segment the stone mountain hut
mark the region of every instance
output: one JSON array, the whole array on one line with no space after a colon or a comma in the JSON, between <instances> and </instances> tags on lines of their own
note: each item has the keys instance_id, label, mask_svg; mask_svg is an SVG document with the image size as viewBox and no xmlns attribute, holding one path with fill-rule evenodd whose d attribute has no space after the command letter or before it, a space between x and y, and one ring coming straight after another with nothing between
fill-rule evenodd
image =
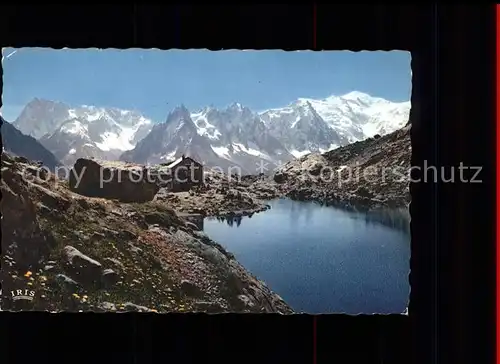
<instances>
[{"instance_id":1,"label":"stone mountain hut","mask_svg":"<svg viewBox=\"0 0 500 364\"><path fill-rule=\"evenodd\" d=\"M165 187L174 192L187 191L194 187L203 185L203 165L189 157L183 156L165 167L169 170L169 180Z\"/></svg>"}]
</instances>

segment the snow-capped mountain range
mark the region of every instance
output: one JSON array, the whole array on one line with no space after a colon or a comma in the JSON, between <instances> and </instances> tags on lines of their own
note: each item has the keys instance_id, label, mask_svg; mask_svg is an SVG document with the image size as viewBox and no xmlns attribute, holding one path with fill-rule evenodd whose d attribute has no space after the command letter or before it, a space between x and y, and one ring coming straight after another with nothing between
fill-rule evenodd
<instances>
[{"instance_id":1,"label":"snow-capped mountain range","mask_svg":"<svg viewBox=\"0 0 500 364\"><path fill-rule=\"evenodd\" d=\"M184 154L193 157L209 166L239 166L244 173L266 172L257 168L262 165L269 170L282 163L312 152L323 152L379 134L384 135L401 128L409 121L410 101L397 103L358 92L352 92L342 96L331 96L321 100L301 98L284 107L256 112L236 102L224 109L208 107L192 112L182 105L172 110L164 122L156 123L143 116L140 112L90 106L72 107L63 103L37 99L28 103L13 125L22 132L36 138L60 160L69 166L79 157L93 157L109 159L118 159L147 164L168 162Z\"/></svg>"},{"instance_id":2,"label":"snow-capped mountain range","mask_svg":"<svg viewBox=\"0 0 500 364\"><path fill-rule=\"evenodd\" d=\"M79 157L92 157L108 159L118 159L123 152L133 148L137 142L147 135L153 126L153 122L135 111L122 110L114 108L102 108L85 105L73 108L61 102L57 102L35 98L23 110L13 124L20 131L37 139L63 163L69 165L73 164Z\"/></svg>"}]
</instances>

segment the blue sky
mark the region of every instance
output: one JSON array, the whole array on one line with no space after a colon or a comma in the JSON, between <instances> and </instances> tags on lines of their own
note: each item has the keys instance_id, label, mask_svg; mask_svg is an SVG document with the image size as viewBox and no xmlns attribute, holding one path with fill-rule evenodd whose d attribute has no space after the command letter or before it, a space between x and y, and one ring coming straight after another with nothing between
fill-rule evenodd
<instances>
[{"instance_id":1,"label":"blue sky","mask_svg":"<svg viewBox=\"0 0 500 364\"><path fill-rule=\"evenodd\" d=\"M394 101L408 101L411 93L411 56L409 52L397 51L388 52L306 51L295 52L273 51L240 51L236 50L212 52L205 50L101 50L93 49L71 50L56 50L36 48L25 48L19 49L3 48L4 85L2 114L9 121L13 121L25 105L35 97L61 101L74 105L111 106L126 109L136 109L156 121L163 121L173 107L183 104L192 111L208 105L223 107L237 101L257 111L284 106L300 97L323 98L332 95L340 95L353 91L359 91Z\"/></svg>"}]
</instances>

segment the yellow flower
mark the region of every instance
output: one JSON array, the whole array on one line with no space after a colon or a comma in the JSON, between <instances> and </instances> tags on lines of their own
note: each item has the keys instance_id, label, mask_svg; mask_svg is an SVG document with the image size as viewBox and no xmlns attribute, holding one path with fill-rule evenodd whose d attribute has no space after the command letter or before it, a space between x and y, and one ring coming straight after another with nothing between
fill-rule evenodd
<instances>
[{"instance_id":1,"label":"yellow flower","mask_svg":"<svg viewBox=\"0 0 500 364\"><path fill-rule=\"evenodd\" d=\"M32 286L34 284L32 282L28 282L27 284L28 286Z\"/></svg>"},{"instance_id":2,"label":"yellow flower","mask_svg":"<svg viewBox=\"0 0 500 364\"><path fill-rule=\"evenodd\" d=\"M79 298L81 297L77 294L75 292L74 294L73 292L72 296L78 299Z\"/></svg>"},{"instance_id":3,"label":"yellow flower","mask_svg":"<svg viewBox=\"0 0 500 364\"><path fill-rule=\"evenodd\" d=\"M27 271L24 275L27 279L28 278L32 275L32 272L31 271Z\"/></svg>"}]
</instances>

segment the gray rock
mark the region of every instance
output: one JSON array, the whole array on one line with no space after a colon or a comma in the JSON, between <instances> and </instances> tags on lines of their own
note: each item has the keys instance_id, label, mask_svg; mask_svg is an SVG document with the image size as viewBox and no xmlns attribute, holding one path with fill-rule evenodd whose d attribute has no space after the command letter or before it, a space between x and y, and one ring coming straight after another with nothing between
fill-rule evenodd
<instances>
[{"instance_id":1,"label":"gray rock","mask_svg":"<svg viewBox=\"0 0 500 364\"><path fill-rule=\"evenodd\" d=\"M82 253L77 249L72 246L67 245L63 250L63 258L66 264L68 270L72 271L72 272L80 277L79 279L86 282L97 282L100 278L102 271L102 267L101 263L93 259Z\"/></svg>"},{"instance_id":2,"label":"gray rock","mask_svg":"<svg viewBox=\"0 0 500 364\"><path fill-rule=\"evenodd\" d=\"M73 279L63 274L57 274L55 277L57 283L64 287L68 288L72 288L72 289L80 287L79 286L79 284Z\"/></svg>"},{"instance_id":3,"label":"gray rock","mask_svg":"<svg viewBox=\"0 0 500 364\"><path fill-rule=\"evenodd\" d=\"M45 180L47 179L47 170L46 170L42 168L32 166L28 166L27 168L26 166L25 172L26 172L32 176L35 177Z\"/></svg>"},{"instance_id":4,"label":"gray rock","mask_svg":"<svg viewBox=\"0 0 500 364\"><path fill-rule=\"evenodd\" d=\"M237 200L241 200L242 198L242 193L239 191L235 189L231 189L226 192L226 198L231 199Z\"/></svg>"},{"instance_id":5,"label":"gray rock","mask_svg":"<svg viewBox=\"0 0 500 364\"><path fill-rule=\"evenodd\" d=\"M119 280L119 276L114 270L110 269L105 269L102 274L101 280L103 285L107 288L111 287L116 284Z\"/></svg>"},{"instance_id":6,"label":"gray rock","mask_svg":"<svg viewBox=\"0 0 500 364\"><path fill-rule=\"evenodd\" d=\"M90 238L85 234L81 231L77 231L76 233L75 231L75 235L79 238L85 241L89 240Z\"/></svg>"},{"instance_id":7,"label":"gray rock","mask_svg":"<svg viewBox=\"0 0 500 364\"><path fill-rule=\"evenodd\" d=\"M198 226L195 226L197 225L191 222L187 221L185 224L187 225L185 226L195 231L198 231L199 230Z\"/></svg>"},{"instance_id":8,"label":"gray rock","mask_svg":"<svg viewBox=\"0 0 500 364\"><path fill-rule=\"evenodd\" d=\"M116 311L117 309L115 304L114 303L106 302L101 302L100 304L99 302L98 308L99 308L105 311Z\"/></svg>"},{"instance_id":9,"label":"gray rock","mask_svg":"<svg viewBox=\"0 0 500 364\"><path fill-rule=\"evenodd\" d=\"M128 302L124 304L124 308L126 311L133 312L149 312L152 311L148 308L144 306L142 306L129 302Z\"/></svg>"},{"instance_id":10,"label":"gray rock","mask_svg":"<svg viewBox=\"0 0 500 364\"><path fill-rule=\"evenodd\" d=\"M105 261L112 264L115 267L120 268L118 269L124 270L125 268L125 267L121 261L115 258L111 258L107 257L109 258L105 258Z\"/></svg>"},{"instance_id":11,"label":"gray rock","mask_svg":"<svg viewBox=\"0 0 500 364\"><path fill-rule=\"evenodd\" d=\"M222 313L228 311L225 309L220 304L213 302L198 301L193 304L193 311L195 312L216 313Z\"/></svg>"},{"instance_id":12,"label":"gray rock","mask_svg":"<svg viewBox=\"0 0 500 364\"><path fill-rule=\"evenodd\" d=\"M94 232L92 235L92 240L96 241L97 240L101 240L105 238L106 237L105 234L104 234L100 232Z\"/></svg>"},{"instance_id":13,"label":"gray rock","mask_svg":"<svg viewBox=\"0 0 500 364\"><path fill-rule=\"evenodd\" d=\"M319 163L316 163L310 168L309 173L314 176L316 176L320 175L321 171L323 167L323 165Z\"/></svg>"},{"instance_id":14,"label":"gray rock","mask_svg":"<svg viewBox=\"0 0 500 364\"><path fill-rule=\"evenodd\" d=\"M33 182L27 181L28 185L32 188L36 189L40 194L41 202L46 206L52 209L61 209L66 210L72 203L66 198L61 195Z\"/></svg>"},{"instance_id":15,"label":"gray rock","mask_svg":"<svg viewBox=\"0 0 500 364\"><path fill-rule=\"evenodd\" d=\"M133 240L137 239L137 234L134 233L128 230L123 230L120 235L126 240Z\"/></svg>"},{"instance_id":16,"label":"gray rock","mask_svg":"<svg viewBox=\"0 0 500 364\"><path fill-rule=\"evenodd\" d=\"M103 228L103 231L105 236L115 238L119 236L120 234L120 232L107 228Z\"/></svg>"},{"instance_id":17,"label":"gray rock","mask_svg":"<svg viewBox=\"0 0 500 364\"><path fill-rule=\"evenodd\" d=\"M238 295L238 298L245 306L250 307L250 308L255 306L255 304L248 296L244 295Z\"/></svg>"},{"instance_id":18,"label":"gray rock","mask_svg":"<svg viewBox=\"0 0 500 364\"><path fill-rule=\"evenodd\" d=\"M137 247L131 243L128 243L129 247L130 247L130 251L134 253L141 253L142 251L142 249L138 247Z\"/></svg>"},{"instance_id":19,"label":"gray rock","mask_svg":"<svg viewBox=\"0 0 500 364\"><path fill-rule=\"evenodd\" d=\"M48 214L52 212L52 209L40 202L39 201L38 206L39 208L41 213L44 214Z\"/></svg>"},{"instance_id":20,"label":"gray rock","mask_svg":"<svg viewBox=\"0 0 500 364\"><path fill-rule=\"evenodd\" d=\"M184 281L181 281L180 288L183 293L188 296L194 297L198 297L203 295L203 292L194 284L186 280L182 280Z\"/></svg>"}]
</instances>

